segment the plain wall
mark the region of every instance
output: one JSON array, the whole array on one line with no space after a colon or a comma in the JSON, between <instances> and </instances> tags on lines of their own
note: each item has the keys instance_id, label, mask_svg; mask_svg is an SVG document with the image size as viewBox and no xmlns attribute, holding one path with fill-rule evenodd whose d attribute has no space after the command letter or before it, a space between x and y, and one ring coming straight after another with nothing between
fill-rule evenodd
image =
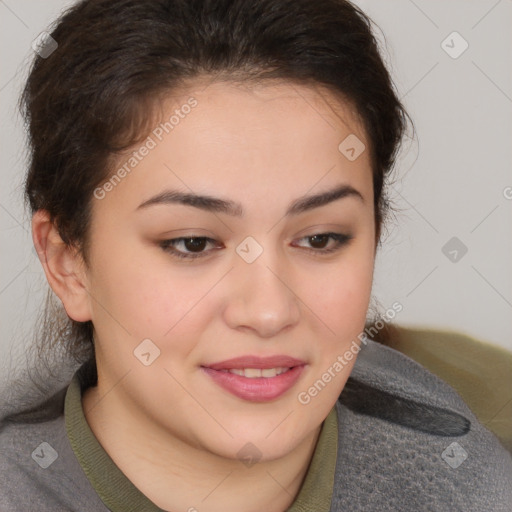
<instances>
[{"instance_id":1,"label":"plain wall","mask_svg":"<svg viewBox=\"0 0 512 512\"><path fill-rule=\"evenodd\" d=\"M372 17L385 35L385 41L377 28L376 36L385 45L383 50L399 92L416 126L415 140L405 140L390 191L396 213L390 219L376 265L374 295L383 312L398 300L404 308L395 319L397 323L455 330L512 349L512 215L511 137L512 133L512 50L510 24L512 17L512 1L454 0L439 2L393 0L359 0L358 4ZM23 128L16 104L32 54L31 43L69 2L58 0L7 0L0 3L0 52L2 63L0 78L1 143L0 164L0 323L0 360L5 361L9 354L21 353L30 341L35 318L46 292L46 281L32 245L29 217L23 206L22 188L26 165L26 152ZM469 48L458 55L466 40Z\"/></svg>"}]
</instances>

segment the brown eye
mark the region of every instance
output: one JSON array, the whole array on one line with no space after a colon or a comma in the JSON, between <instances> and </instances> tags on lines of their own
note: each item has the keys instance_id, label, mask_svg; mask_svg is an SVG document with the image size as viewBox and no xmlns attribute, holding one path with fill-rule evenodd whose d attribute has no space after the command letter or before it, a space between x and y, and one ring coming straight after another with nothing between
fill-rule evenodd
<instances>
[{"instance_id":1,"label":"brown eye","mask_svg":"<svg viewBox=\"0 0 512 512\"><path fill-rule=\"evenodd\" d=\"M200 237L202 238L184 238L183 241L184 246L188 251L195 252L201 252L205 247L207 243L207 239L204 237Z\"/></svg>"},{"instance_id":2,"label":"brown eye","mask_svg":"<svg viewBox=\"0 0 512 512\"><path fill-rule=\"evenodd\" d=\"M208 244L219 245L216 240L206 237L182 237L178 238L160 241L159 246L165 251L178 258L191 259L205 257L213 250L205 250Z\"/></svg>"},{"instance_id":3,"label":"brown eye","mask_svg":"<svg viewBox=\"0 0 512 512\"><path fill-rule=\"evenodd\" d=\"M324 249L328 242L329 242L330 236L326 234L317 234L319 235L315 235L308 237L312 246L313 247L317 249Z\"/></svg>"},{"instance_id":4,"label":"brown eye","mask_svg":"<svg viewBox=\"0 0 512 512\"><path fill-rule=\"evenodd\" d=\"M332 232L328 233L320 233L304 237L299 240L306 240L310 247L303 247L307 250L315 254L321 255L335 252L339 250L351 240L352 240L353 236L340 233L335 233ZM334 242L331 247L327 247L331 238Z\"/></svg>"}]
</instances>

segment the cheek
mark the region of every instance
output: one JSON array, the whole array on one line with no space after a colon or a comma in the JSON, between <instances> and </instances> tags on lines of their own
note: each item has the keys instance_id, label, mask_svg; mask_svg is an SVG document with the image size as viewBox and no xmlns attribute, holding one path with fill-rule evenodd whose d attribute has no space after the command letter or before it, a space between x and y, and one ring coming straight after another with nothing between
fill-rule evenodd
<instances>
[{"instance_id":1,"label":"cheek","mask_svg":"<svg viewBox=\"0 0 512 512\"><path fill-rule=\"evenodd\" d=\"M315 313L325 322L336 335L343 338L347 335L351 335L363 329L366 318L372 288L374 259L372 249L365 251L354 251L327 270L321 270L314 276L308 277L308 285L310 289L310 300Z\"/></svg>"},{"instance_id":2,"label":"cheek","mask_svg":"<svg viewBox=\"0 0 512 512\"><path fill-rule=\"evenodd\" d=\"M315 302L319 317L323 319L338 340L346 338L363 329L367 313L371 290L371 280L366 272L359 272L353 271L341 271L333 276L326 282L327 286L318 292Z\"/></svg>"},{"instance_id":3,"label":"cheek","mask_svg":"<svg viewBox=\"0 0 512 512\"><path fill-rule=\"evenodd\" d=\"M113 241L101 251L97 251L93 263L93 272L90 284L94 310L98 325L110 326L114 329L122 327L136 339L154 336L159 337L177 321L176 316L192 300L190 296L190 286L186 286L185 278L178 272L170 272L159 258L148 259L147 250L123 247L121 239L117 243Z\"/></svg>"},{"instance_id":4,"label":"cheek","mask_svg":"<svg viewBox=\"0 0 512 512\"><path fill-rule=\"evenodd\" d=\"M200 281L192 281L185 276L175 271L162 271L154 266L146 269L143 265L114 274L109 284L108 301L121 316L131 332L139 336L161 338L181 322L179 320L186 318L187 312L194 308L204 291Z\"/></svg>"}]
</instances>

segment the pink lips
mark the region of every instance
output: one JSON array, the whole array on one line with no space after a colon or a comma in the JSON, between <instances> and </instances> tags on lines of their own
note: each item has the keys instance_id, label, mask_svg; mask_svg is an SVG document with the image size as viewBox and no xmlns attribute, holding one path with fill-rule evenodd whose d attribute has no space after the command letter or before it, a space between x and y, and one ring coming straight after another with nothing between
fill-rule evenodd
<instances>
[{"instance_id":1,"label":"pink lips","mask_svg":"<svg viewBox=\"0 0 512 512\"><path fill-rule=\"evenodd\" d=\"M262 402L274 400L290 389L297 381L306 365L304 361L284 355L265 357L249 356L239 357L201 367L202 370L224 389L236 396L247 401ZM273 377L260 377L250 378L225 371L232 369L243 369L247 368L262 369L278 368L279 367L289 367L287 371Z\"/></svg>"}]
</instances>

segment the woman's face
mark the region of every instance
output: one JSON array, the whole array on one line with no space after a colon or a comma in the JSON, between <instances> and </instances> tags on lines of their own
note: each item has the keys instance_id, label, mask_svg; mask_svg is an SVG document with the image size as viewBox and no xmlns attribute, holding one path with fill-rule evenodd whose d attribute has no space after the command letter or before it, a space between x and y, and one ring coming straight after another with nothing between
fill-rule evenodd
<instances>
[{"instance_id":1,"label":"woman's face","mask_svg":"<svg viewBox=\"0 0 512 512\"><path fill-rule=\"evenodd\" d=\"M169 99L160 124L156 123L148 138L119 159L109 185L96 189L92 207L90 264L86 277L90 315L94 328L100 387L131 413L138 428L150 428L223 457L238 458L240 449L256 451L263 462L288 454L325 419L344 386L355 360L338 362L363 329L371 290L375 245L372 175L367 139L352 110L318 89L284 83L251 87L216 83Z\"/></svg>"}]
</instances>

